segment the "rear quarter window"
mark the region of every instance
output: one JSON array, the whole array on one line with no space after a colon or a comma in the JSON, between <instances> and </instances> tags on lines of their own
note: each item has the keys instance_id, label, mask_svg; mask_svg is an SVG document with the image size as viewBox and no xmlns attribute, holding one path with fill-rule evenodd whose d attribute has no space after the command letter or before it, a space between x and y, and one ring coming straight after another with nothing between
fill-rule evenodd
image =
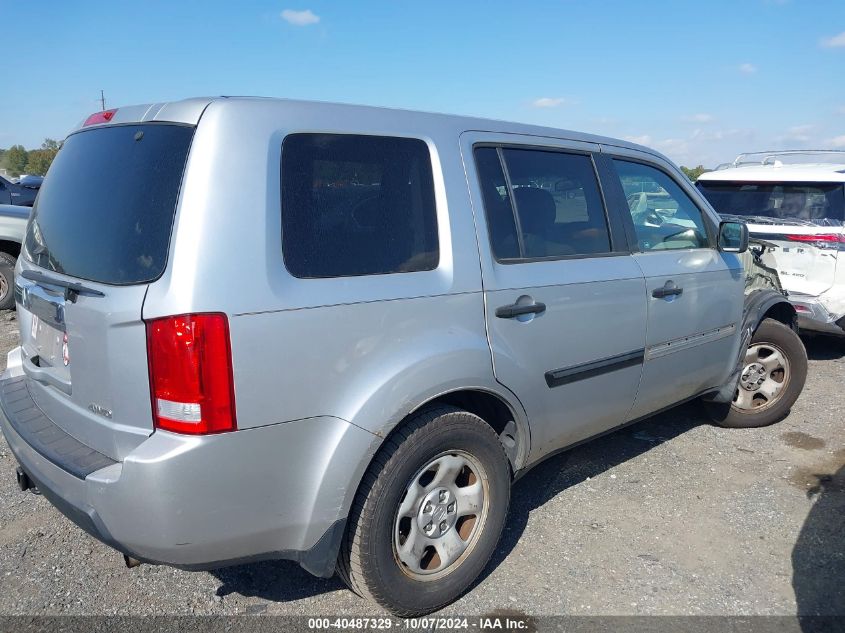
<instances>
[{"instance_id":1,"label":"rear quarter window","mask_svg":"<svg viewBox=\"0 0 845 633\"><path fill-rule=\"evenodd\" d=\"M343 277L434 270L439 262L438 234L430 153L426 144L418 139L356 135L322 134L291 134L284 140L282 152L282 240L285 266L292 275L301 278Z\"/></svg>"}]
</instances>

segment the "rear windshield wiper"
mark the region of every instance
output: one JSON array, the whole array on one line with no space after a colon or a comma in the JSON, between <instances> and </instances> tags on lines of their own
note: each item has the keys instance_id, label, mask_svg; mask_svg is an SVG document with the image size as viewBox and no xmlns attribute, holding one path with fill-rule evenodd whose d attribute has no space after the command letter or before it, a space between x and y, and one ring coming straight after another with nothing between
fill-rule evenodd
<instances>
[{"instance_id":1,"label":"rear windshield wiper","mask_svg":"<svg viewBox=\"0 0 845 633\"><path fill-rule=\"evenodd\" d=\"M79 295L94 296L101 297L105 296L103 292L86 286L77 282L71 282L55 278L37 271L27 270L21 272L21 277L40 284L46 284L64 288L64 296L65 300L75 303Z\"/></svg>"}]
</instances>

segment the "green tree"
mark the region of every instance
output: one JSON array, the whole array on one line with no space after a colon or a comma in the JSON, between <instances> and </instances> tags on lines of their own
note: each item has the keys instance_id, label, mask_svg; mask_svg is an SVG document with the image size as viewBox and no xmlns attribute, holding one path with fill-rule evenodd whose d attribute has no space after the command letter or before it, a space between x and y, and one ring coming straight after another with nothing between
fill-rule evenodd
<instances>
[{"instance_id":1,"label":"green tree","mask_svg":"<svg viewBox=\"0 0 845 633\"><path fill-rule=\"evenodd\" d=\"M26 166L25 173L29 174L42 176L45 175L52 161L52 159L47 151L43 150L32 150L28 152L28 158Z\"/></svg>"},{"instance_id":2,"label":"green tree","mask_svg":"<svg viewBox=\"0 0 845 633\"><path fill-rule=\"evenodd\" d=\"M711 170L705 168L701 165L696 166L698 167L692 168L688 168L681 165L681 169L691 182L695 182L702 174Z\"/></svg>"},{"instance_id":3,"label":"green tree","mask_svg":"<svg viewBox=\"0 0 845 633\"><path fill-rule=\"evenodd\" d=\"M5 152L4 157L4 163L10 174L14 176L17 176L25 171L28 159L28 153L22 145L14 145Z\"/></svg>"},{"instance_id":4,"label":"green tree","mask_svg":"<svg viewBox=\"0 0 845 633\"><path fill-rule=\"evenodd\" d=\"M26 173L42 176L46 174L53 160L61 147L61 143L49 138L42 143L41 149L29 151L26 167Z\"/></svg>"}]
</instances>

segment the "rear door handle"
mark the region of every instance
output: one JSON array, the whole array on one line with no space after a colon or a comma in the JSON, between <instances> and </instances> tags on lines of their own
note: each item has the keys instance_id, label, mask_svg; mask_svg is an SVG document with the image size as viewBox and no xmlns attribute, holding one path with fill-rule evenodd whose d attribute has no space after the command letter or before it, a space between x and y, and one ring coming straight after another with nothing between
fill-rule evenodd
<instances>
[{"instance_id":1,"label":"rear door handle","mask_svg":"<svg viewBox=\"0 0 845 633\"><path fill-rule=\"evenodd\" d=\"M532 304L511 304L498 307L495 312L496 317L501 318L514 318L518 316L529 314L540 314L546 310L546 305L540 301Z\"/></svg>"},{"instance_id":2,"label":"rear door handle","mask_svg":"<svg viewBox=\"0 0 845 633\"><path fill-rule=\"evenodd\" d=\"M673 281L667 281L663 287L657 288L652 291L652 296L655 298L665 298L682 295L683 291L683 288L677 287Z\"/></svg>"}]
</instances>

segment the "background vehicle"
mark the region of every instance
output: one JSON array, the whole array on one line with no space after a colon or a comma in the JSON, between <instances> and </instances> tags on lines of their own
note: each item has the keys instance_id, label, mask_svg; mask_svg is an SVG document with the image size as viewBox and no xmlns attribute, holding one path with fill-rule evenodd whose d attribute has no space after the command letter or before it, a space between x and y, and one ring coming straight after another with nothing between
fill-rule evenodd
<instances>
[{"instance_id":1,"label":"background vehicle","mask_svg":"<svg viewBox=\"0 0 845 633\"><path fill-rule=\"evenodd\" d=\"M400 615L424 614L450 603L473 583L494 552L507 515L512 478L557 451L684 401L701 397L722 405L721 424L756 427L783 418L800 393L806 371L805 351L791 327L796 312L780 293L762 288L748 295L740 259L749 238L743 222L721 222L681 172L659 153L625 142L555 129L406 111L270 99L222 98L130 107L94 114L67 138L42 187L28 227L15 281L21 341L0 384L0 425L17 460L21 488L34 486L78 524L134 561L198 569L264 558L290 558L317 575L339 574L352 589ZM640 219L625 198L632 186L671 197L675 214L657 224ZM235 258L209 258L208 253L234 251ZM208 195L210 183L232 183ZM120 184L104 191L99 179Z\"/></svg>"},{"instance_id":2,"label":"background vehicle","mask_svg":"<svg viewBox=\"0 0 845 633\"><path fill-rule=\"evenodd\" d=\"M40 177L30 177L23 183L13 183L0 175L0 204L32 207L40 186Z\"/></svg>"},{"instance_id":3,"label":"background vehicle","mask_svg":"<svg viewBox=\"0 0 845 633\"><path fill-rule=\"evenodd\" d=\"M26 174L21 174L17 180L17 184L26 187L33 189L39 189L44 179L42 176Z\"/></svg>"},{"instance_id":4,"label":"background vehicle","mask_svg":"<svg viewBox=\"0 0 845 633\"><path fill-rule=\"evenodd\" d=\"M845 324L845 268L841 259L845 244L843 221L845 217L845 152L835 151L819 152L787 151L783 152L765 152L740 155L733 163L702 175L695 184L722 217L745 220L748 224L751 234L767 242L782 283L798 313L800 328L842 335Z\"/></svg>"},{"instance_id":5,"label":"background vehicle","mask_svg":"<svg viewBox=\"0 0 845 633\"><path fill-rule=\"evenodd\" d=\"M14 273L15 263L19 254L31 208L9 205L0 205L0 310L14 308Z\"/></svg>"}]
</instances>

